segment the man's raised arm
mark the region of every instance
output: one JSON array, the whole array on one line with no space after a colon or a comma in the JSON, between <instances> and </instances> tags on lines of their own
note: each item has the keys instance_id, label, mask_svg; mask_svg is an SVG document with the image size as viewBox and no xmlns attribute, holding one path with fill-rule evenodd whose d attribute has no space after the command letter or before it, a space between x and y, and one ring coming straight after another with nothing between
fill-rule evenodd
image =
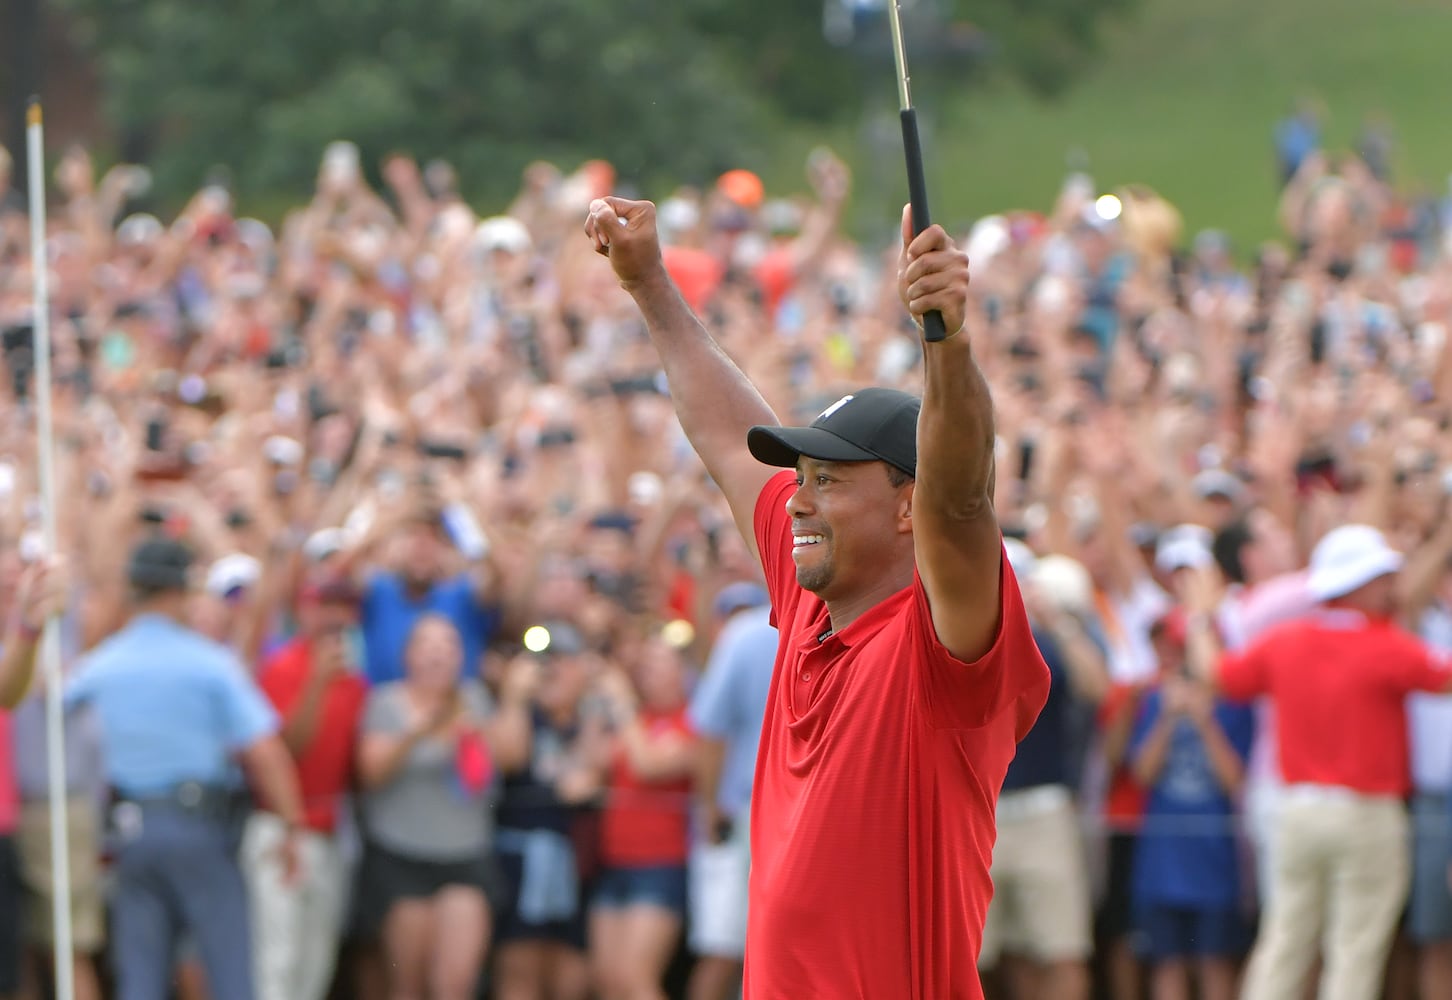
<instances>
[{"instance_id":1,"label":"man's raised arm","mask_svg":"<svg viewBox=\"0 0 1452 1000\"><path fill-rule=\"evenodd\" d=\"M905 304L917 320L933 309L942 313L949 336L943 342L924 343L925 383L917 434L917 474L912 500L914 547L918 571L927 594L938 639L960 660L975 661L992 647L999 623L1001 536L991 501L993 491L994 421L989 388L974 359L967 335L963 333L969 278L967 259L938 225L912 238L908 212L903 212L904 251L900 259L899 287Z\"/></svg>"},{"instance_id":2,"label":"man's raised arm","mask_svg":"<svg viewBox=\"0 0 1452 1000\"><path fill-rule=\"evenodd\" d=\"M607 256L622 287L632 295L646 322L670 385L672 401L687 437L727 499L738 526L755 556L754 510L761 488L776 470L758 463L746 448L747 431L754 425L774 425L779 422L760 394L690 310L663 266L654 206L651 202L606 198L592 202L585 228L597 251Z\"/></svg>"}]
</instances>

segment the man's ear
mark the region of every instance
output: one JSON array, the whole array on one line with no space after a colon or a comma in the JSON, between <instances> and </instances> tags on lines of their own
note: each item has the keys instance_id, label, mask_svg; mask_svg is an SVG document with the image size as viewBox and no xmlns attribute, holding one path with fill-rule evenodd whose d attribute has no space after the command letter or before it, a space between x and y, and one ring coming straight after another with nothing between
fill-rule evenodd
<instances>
[{"instance_id":1,"label":"man's ear","mask_svg":"<svg viewBox=\"0 0 1452 1000\"><path fill-rule=\"evenodd\" d=\"M898 528L900 532L910 533L912 529L912 501L916 483L909 483L900 498L898 512Z\"/></svg>"}]
</instances>

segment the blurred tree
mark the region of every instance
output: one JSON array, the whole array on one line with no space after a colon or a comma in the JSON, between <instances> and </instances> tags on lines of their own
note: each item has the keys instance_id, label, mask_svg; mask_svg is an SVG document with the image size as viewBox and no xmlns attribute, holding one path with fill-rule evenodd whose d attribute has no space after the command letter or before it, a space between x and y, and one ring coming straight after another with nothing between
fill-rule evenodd
<instances>
[{"instance_id":1,"label":"blurred tree","mask_svg":"<svg viewBox=\"0 0 1452 1000\"><path fill-rule=\"evenodd\" d=\"M1100 49L1102 25L1114 15L1127 13L1137 5L1138 0L946 0L957 18L968 18L992 40L997 56L993 63L1038 94L1050 97L1062 93Z\"/></svg>"},{"instance_id":2,"label":"blurred tree","mask_svg":"<svg viewBox=\"0 0 1452 1000\"><path fill-rule=\"evenodd\" d=\"M896 101L886 10L889 0L820 0L816 2L769 0L691 0L692 20L788 113L816 118L857 110L863 100ZM1101 26L1107 16L1130 9L1138 0L900 0L913 76L950 84L996 72L1045 97L1061 93L1099 48ZM833 46L850 49L859 59L841 59L821 43L824 37Z\"/></svg>"},{"instance_id":3,"label":"blurred tree","mask_svg":"<svg viewBox=\"0 0 1452 1000\"><path fill-rule=\"evenodd\" d=\"M629 177L707 176L743 154L741 136L757 134L763 107L701 40L677 6L646 0L534 0L488 4L479 0L308 0L249 0L243 4L188 0L66 0L85 42L96 53L104 79L108 115L124 135L146 135L160 191L193 190L213 164L226 163L239 185L250 192L294 188L311 181L322 146L331 138L352 138L372 164L391 149L406 149L421 157L448 156L471 194L511 194L524 164L537 157L603 156Z\"/></svg>"},{"instance_id":4,"label":"blurred tree","mask_svg":"<svg viewBox=\"0 0 1452 1000\"><path fill-rule=\"evenodd\" d=\"M299 188L312 180L321 147L332 138L351 138L372 164L392 148L451 159L468 193L499 199L513 191L522 167L533 158L605 157L628 178L705 180L727 166L751 161L755 143L785 118L859 113L866 92L893 93L890 75L881 80L823 42L823 8L814 2L769 0L537 0L496 4L478 0L246 0L63 0L103 73L108 115L132 148L148 148L160 193L193 190L214 164L225 163L245 193ZM1051 91L1093 42L1097 14L1133 0L980 0L982 26L1001 29L1001 51L1025 78ZM870 7L881 0L839 0Z\"/></svg>"}]
</instances>

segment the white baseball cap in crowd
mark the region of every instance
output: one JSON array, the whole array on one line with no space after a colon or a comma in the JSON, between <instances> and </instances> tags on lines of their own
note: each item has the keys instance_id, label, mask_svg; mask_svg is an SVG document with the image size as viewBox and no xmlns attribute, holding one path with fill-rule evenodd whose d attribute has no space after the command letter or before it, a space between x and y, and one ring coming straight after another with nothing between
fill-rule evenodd
<instances>
[{"instance_id":1,"label":"white baseball cap in crowd","mask_svg":"<svg viewBox=\"0 0 1452 1000\"><path fill-rule=\"evenodd\" d=\"M1237 504L1244 498L1246 491L1244 482L1237 476L1223 468L1213 467L1200 472L1192 480L1192 489L1196 496L1203 500L1222 498Z\"/></svg>"},{"instance_id":2,"label":"white baseball cap in crowd","mask_svg":"<svg viewBox=\"0 0 1452 1000\"><path fill-rule=\"evenodd\" d=\"M1158 540L1155 556L1155 567L1163 573L1170 573L1182 569L1200 569L1210 566L1214 561L1212 550L1213 536L1209 530L1199 525L1182 524L1163 533Z\"/></svg>"},{"instance_id":3,"label":"white baseball cap in crowd","mask_svg":"<svg viewBox=\"0 0 1452 1000\"><path fill-rule=\"evenodd\" d=\"M1083 615L1092 614L1094 606L1094 585L1087 568L1077 560L1061 554L1051 554L1038 557L1033 574L1033 583L1053 605L1062 611Z\"/></svg>"},{"instance_id":4,"label":"white baseball cap in crowd","mask_svg":"<svg viewBox=\"0 0 1452 1000\"><path fill-rule=\"evenodd\" d=\"M219 597L228 597L255 584L261 575L261 564L256 558L242 553L233 553L217 559L209 569L206 580L206 588L213 595Z\"/></svg>"},{"instance_id":5,"label":"white baseball cap in crowd","mask_svg":"<svg viewBox=\"0 0 1452 1000\"><path fill-rule=\"evenodd\" d=\"M481 251L505 251L511 253L519 253L529 250L533 244L528 230L519 220L509 216L494 216L481 221L476 228L473 238L474 245Z\"/></svg>"},{"instance_id":6,"label":"white baseball cap in crowd","mask_svg":"<svg viewBox=\"0 0 1452 1000\"><path fill-rule=\"evenodd\" d=\"M147 213L138 213L129 216L118 226L116 236L118 242L125 247L147 244L157 239L165 232L165 228L155 216Z\"/></svg>"},{"instance_id":7,"label":"white baseball cap in crowd","mask_svg":"<svg viewBox=\"0 0 1452 1000\"><path fill-rule=\"evenodd\" d=\"M692 228L699 223L701 213L697 203L685 197L675 196L663 200L658 212L658 219L663 226L675 229L685 229Z\"/></svg>"},{"instance_id":8,"label":"white baseball cap in crowd","mask_svg":"<svg viewBox=\"0 0 1452 1000\"><path fill-rule=\"evenodd\" d=\"M295 465L301 462L305 454L305 447L296 439L280 435L272 435L263 442L263 451L268 460L277 465Z\"/></svg>"},{"instance_id":9,"label":"white baseball cap in crowd","mask_svg":"<svg viewBox=\"0 0 1452 1000\"><path fill-rule=\"evenodd\" d=\"M1010 246L1012 242L1012 235L1009 221L1002 215L990 215L978 220L973 226L969 234L966 248L970 260L981 265L985 263Z\"/></svg>"},{"instance_id":10,"label":"white baseball cap in crowd","mask_svg":"<svg viewBox=\"0 0 1452 1000\"><path fill-rule=\"evenodd\" d=\"M313 563L320 562L345 548L347 542L344 530L334 527L318 529L306 539L302 547L302 552L306 560Z\"/></svg>"},{"instance_id":11,"label":"white baseball cap in crowd","mask_svg":"<svg viewBox=\"0 0 1452 1000\"><path fill-rule=\"evenodd\" d=\"M794 202L784 199L775 199L767 202L763 207L761 217L763 227L773 236L794 236L800 232L804 221L802 211Z\"/></svg>"},{"instance_id":12,"label":"white baseball cap in crowd","mask_svg":"<svg viewBox=\"0 0 1452 1000\"><path fill-rule=\"evenodd\" d=\"M1404 560L1403 554L1390 547L1382 533L1369 525L1353 524L1339 527L1327 533L1317 544L1311 555L1307 588L1316 600L1325 601L1345 596L1381 577L1401 570Z\"/></svg>"}]
</instances>

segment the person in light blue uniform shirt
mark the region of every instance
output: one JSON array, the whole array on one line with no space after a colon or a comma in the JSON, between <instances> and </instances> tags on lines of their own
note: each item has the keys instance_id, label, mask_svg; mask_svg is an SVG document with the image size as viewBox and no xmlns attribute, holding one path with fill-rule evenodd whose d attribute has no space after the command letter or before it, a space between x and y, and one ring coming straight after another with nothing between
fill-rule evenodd
<instances>
[{"instance_id":1,"label":"person in light blue uniform shirt","mask_svg":"<svg viewBox=\"0 0 1452 1000\"><path fill-rule=\"evenodd\" d=\"M767 592L756 584L740 583L725 587L715 600L715 614L726 619L688 709L689 720L702 745L702 764L696 786L700 809L690 859L691 949L697 957L690 990L691 997L728 997L735 985L744 955L749 867L749 813L759 740L778 647L778 633L771 623Z\"/></svg>"},{"instance_id":2,"label":"person in light blue uniform shirt","mask_svg":"<svg viewBox=\"0 0 1452 1000\"><path fill-rule=\"evenodd\" d=\"M253 1000L253 985L246 889L236 856L233 786L239 762L256 790L295 828L301 823L302 805L293 764L279 737L276 714L235 655L185 625L192 553L180 542L158 537L141 542L127 564L135 612L126 626L83 658L65 685L67 709L88 705L98 722L107 782L111 789L114 871L112 962L117 975L117 1000L161 1000L169 994L174 951L184 934L196 943L214 1000Z\"/></svg>"}]
</instances>

